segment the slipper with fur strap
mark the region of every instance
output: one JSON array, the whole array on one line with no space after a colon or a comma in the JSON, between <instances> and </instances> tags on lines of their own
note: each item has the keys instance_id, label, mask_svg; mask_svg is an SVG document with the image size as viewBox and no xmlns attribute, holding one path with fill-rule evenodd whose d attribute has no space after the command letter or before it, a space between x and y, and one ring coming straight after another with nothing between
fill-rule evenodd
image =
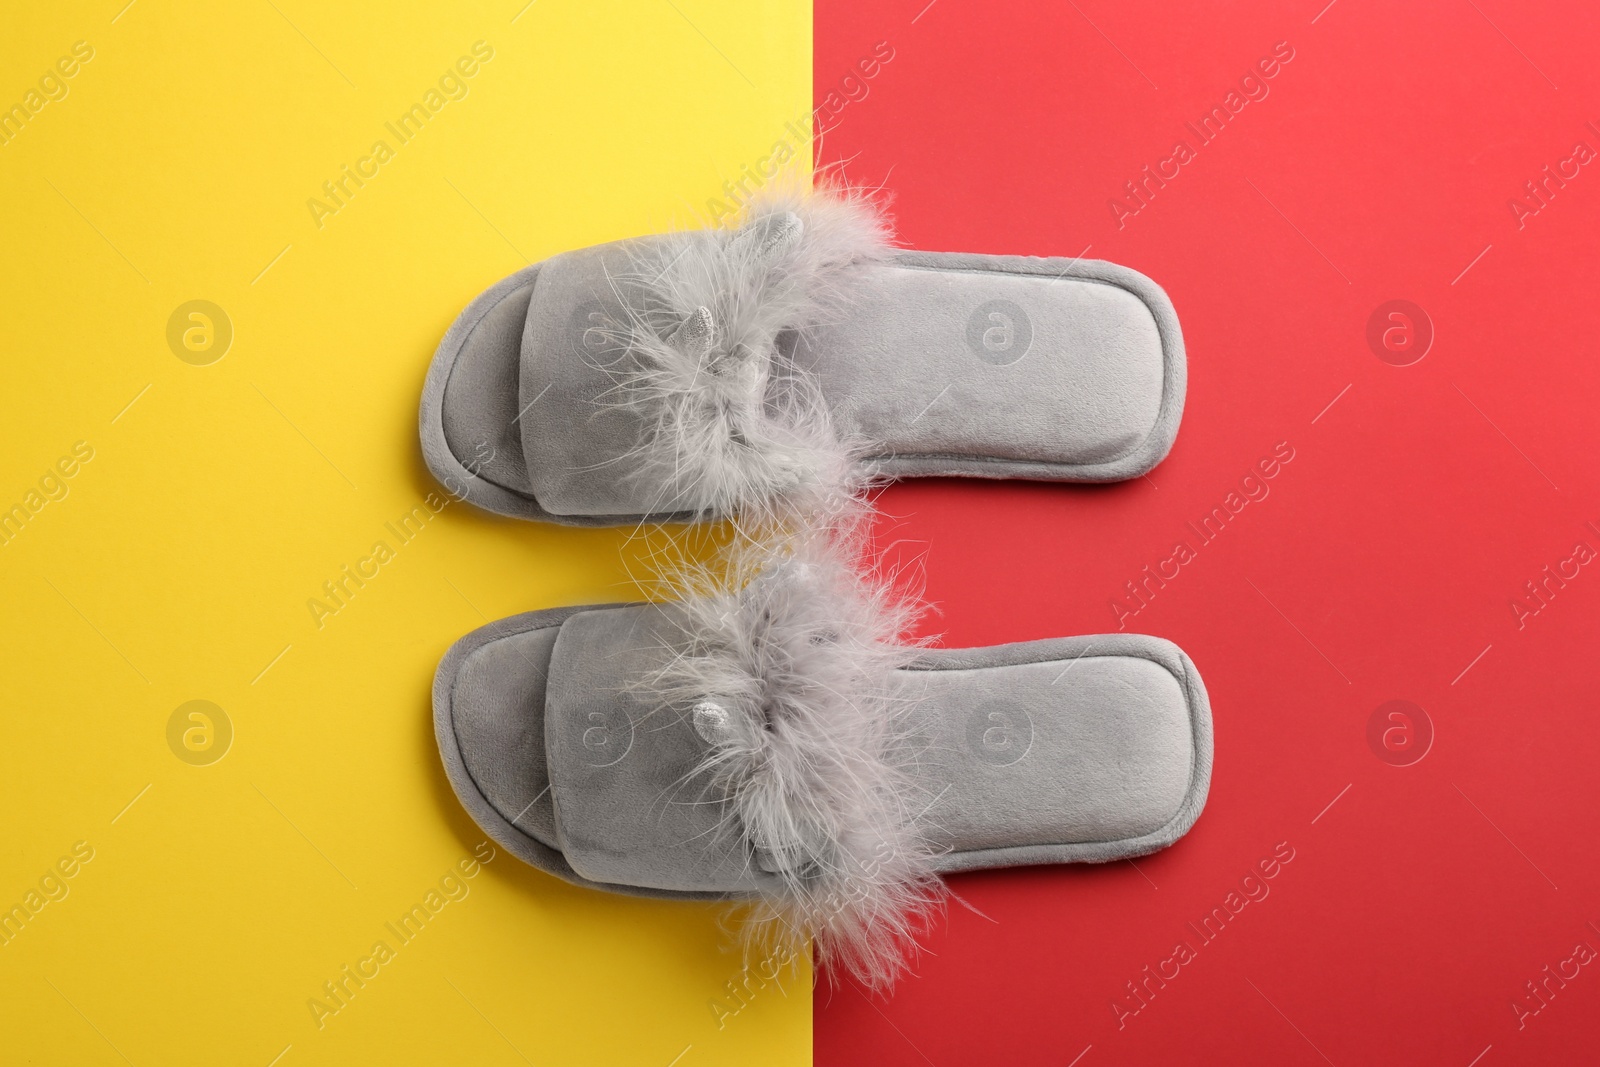
<instances>
[{"instance_id":1,"label":"slipper with fur strap","mask_svg":"<svg viewBox=\"0 0 1600 1067\"><path fill-rule=\"evenodd\" d=\"M818 959L881 989L902 969L925 914L940 900L943 872L1032 864L1113 861L1165 848L1186 833L1200 815L1210 780L1212 737L1208 695L1191 660L1170 641L1124 633L962 649L911 648L897 640L906 620L888 596L834 563L802 554L769 566L739 589L675 602L562 608L523 614L484 626L456 642L437 669L433 695L437 739L453 789L476 822L514 855L576 884L643 896L750 901L746 935L757 943L814 941Z\"/></svg>"},{"instance_id":2,"label":"slipper with fur strap","mask_svg":"<svg viewBox=\"0 0 1600 1067\"><path fill-rule=\"evenodd\" d=\"M423 454L432 473L461 498L501 514L579 525L615 525L822 506L866 477L952 476L1102 482L1143 475L1167 454L1176 436L1185 396L1186 362L1177 316L1162 288L1130 268L1090 260L894 250L885 221L866 198L820 189L801 195L772 195L748 206L742 226L631 239L558 255L504 279L473 301L444 336L427 375L419 411Z\"/></svg>"}]
</instances>

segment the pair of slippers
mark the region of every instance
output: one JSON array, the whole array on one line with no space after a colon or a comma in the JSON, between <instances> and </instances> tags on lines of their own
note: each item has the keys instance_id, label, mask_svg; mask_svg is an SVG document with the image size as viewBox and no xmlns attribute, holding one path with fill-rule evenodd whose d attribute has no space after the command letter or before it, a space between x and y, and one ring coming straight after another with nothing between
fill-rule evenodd
<instances>
[{"instance_id":1,"label":"pair of slippers","mask_svg":"<svg viewBox=\"0 0 1600 1067\"><path fill-rule=\"evenodd\" d=\"M730 545L713 565L671 575L675 600L539 610L491 623L458 640L438 667L433 693L437 739L451 783L472 818L511 853L567 882L635 895L747 902L745 933L756 944L812 940L819 961L881 989L903 969L921 923L941 897L940 873L1015 865L1122 860L1166 847L1192 827L1206 799L1213 751L1208 696L1191 660L1168 640L1132 634L1068 637L970 649L930 649L905 640L914 609L861 563L869 488L888 478L944 476L1099 482L1138 477L1164 458L1175 437L1185 396L1185 352L1171 301L1145 276L1099 261L893 250L885 221L865 197L821 189L750 204L741 226L634 239L558 255L511 276L479 296L452 325L434 357L421 398L420 433L428 468L457 497L500 514L581 526L733 518Z\"/></svg>"}]
</instances>

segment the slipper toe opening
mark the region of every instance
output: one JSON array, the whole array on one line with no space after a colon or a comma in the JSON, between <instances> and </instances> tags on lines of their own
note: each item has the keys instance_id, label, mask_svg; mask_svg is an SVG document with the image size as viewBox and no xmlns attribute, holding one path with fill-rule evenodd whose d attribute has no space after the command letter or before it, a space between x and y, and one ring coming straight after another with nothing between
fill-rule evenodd
<instances>
[{"instance_id":1,"label":"slipper toe opening","mask_svg":"<svg viewBox=\"0 0 1600 1067\"><path fill-rule=\"evenodd\" d=\"M451 694L452 724L463 767L482 797L507 823L551 848L559 848L545 753L544 718L546 679L559 624L507 635L479 646L461 662Z\"/></svg>"},{"instance_id":2,"label":"slipper toe opening","mask_svg":"<svg viewBox=\"0 0 1600 1067\"><path fill-rule=\"evenodd\" d=\"M470 330L457 351L442 391L440 412L445 443L456 464L472 479L483 479L504 490L526 494L531 491L518 416L520 368L523 329L533 288L532 279L495 302Z\"/></svg>"}]
</instances>

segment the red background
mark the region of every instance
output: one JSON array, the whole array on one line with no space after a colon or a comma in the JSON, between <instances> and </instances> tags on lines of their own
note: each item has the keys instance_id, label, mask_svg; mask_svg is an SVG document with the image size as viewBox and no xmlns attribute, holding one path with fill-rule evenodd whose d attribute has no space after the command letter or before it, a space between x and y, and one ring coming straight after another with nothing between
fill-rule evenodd
<instances>
[{"instance_id":1,"label":"red background","mask_svg":"<svg viewBox=\"0 0 1600 1067\"><path fill-rule=\"evenodd\" d=\"M920 249L1101 257L1137 268L1167 288L1184 327L1190 370L1187 410L1173 454L1147 478L1112 487L926 482L893 486L881 500L901 536L920 543L944 644L981 644L1115 629L1111 600L1222 498L1282 440L1296 457L1129 625L1180 643L1198 664L1213 697L1217 758L1208 806L1193 831L1173 848L1131 864L986 872L953 879L953 889L987 918L953 904L915 975L882 1000L822 983L815 998L817 1064L1226 1064L1595 1063L1600 1042L1600 961L1585 967L1520 1028L1512 1002L1583 940L1600 949L1595 701L1600 565L1585 566L1519 629L1511 600L1582 541L1600 551L1600 466L1590 428L1599 393L1594 238L1600 213L1600 161L1586 166L1521 226L1506 203L1581 141L1600 151L1595 7L1478 0L1400 7L1363 0L1294 4L996 4L954 0L817 0L814 75L818 104L882 40L895 55L829 123L821 159L847 162L849 178L889 189L904 243ZM1107 202L1191 133L1184 130L1284 40L1295 58L1121 229ZM1296 855L1224 931L1120 1027L1111 1002L1160 959L1280 841ZM1436 331L1426 358L1402 368L1380 361L1365 340L1369 315L1394 298L1420 304ZM1436 731L1431 750L1413 766L1389 766L1368 746L1368 717L1395 698L1420 704Z\"/></svg>"}]
</instances>

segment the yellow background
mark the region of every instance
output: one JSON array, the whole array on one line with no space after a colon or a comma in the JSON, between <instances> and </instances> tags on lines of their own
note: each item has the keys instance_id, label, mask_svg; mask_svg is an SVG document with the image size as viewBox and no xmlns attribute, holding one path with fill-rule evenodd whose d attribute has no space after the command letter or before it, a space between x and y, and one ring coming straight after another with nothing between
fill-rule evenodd
<instances>
[{"instance_id":1,"label":"yellow background","mask_svg":"<svg viewBox=\"0 0 1600 1067\"><path fill-rule=\"evenodd\" d=\"M306 1002L378 940L483 838L450 793L430 733L432 669L453 639L488 620L533 608L627 597L637 551L620 531L564 529L498 519L454 503L403 548L383 528L435 490L417 451L416 403L430 354L457 311L496 279L551 253L679 222L771 148L810 106L811 8L799 0L639 0L635 3L314 4L301 0L106 3L11 5L0 41L0 106L17 101L80 39L95 55L0 153L0 200L4 205L0 509L22 501L56 460L85 440L95 454L0 552L5 657L0 909L17 903L77 840L95 855L0 953L0 1062L75 1064L709 1064L810 1062L810 975L757 991L720 1027L712 1004L741 970L709 907L632 900L569 887L501 853L319 1031ZM234 325L231 349L209 366L181 362L166 343L168 316L194 298L219 304ZM196 698L220 705L235 731L230 751L207 767L182 762L166 739L173 709ZM479 39L495 54L408 145L384 131ZM305 602L382 539L397 556L320 630ZM319 230L305 202L382 137L397 153Z\"/></svg>"}]
</instances>

